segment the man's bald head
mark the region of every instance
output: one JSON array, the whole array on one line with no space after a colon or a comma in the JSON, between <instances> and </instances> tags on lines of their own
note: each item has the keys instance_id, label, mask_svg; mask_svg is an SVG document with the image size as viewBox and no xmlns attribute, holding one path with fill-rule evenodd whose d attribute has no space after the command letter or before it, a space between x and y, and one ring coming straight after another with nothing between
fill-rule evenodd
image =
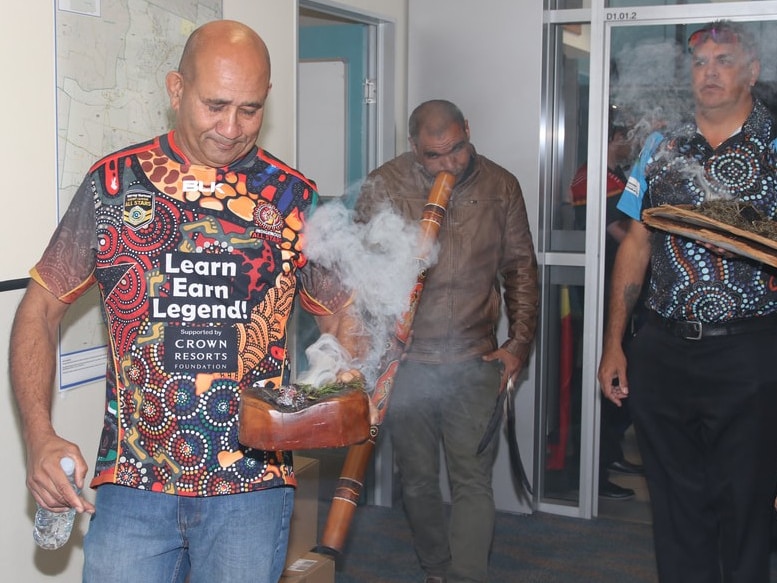
<instances>
[{"instance_id":1,"label":"man's bald head","mask_svg":"<svg viewBox=\"0 0 777 583\"><path fill-rule=\"evenodd\" d=\"M466 121L460 109L450 101L438 99L424 102L415 108L410 117L408 125L410 139L416 141L422 131L433 136L438 135L448 129L451 125L455 125L462 129L466 128Z\"/></svg>"},{"instance_id":2,"label":"man's bald head","mask_svg":"<svg viewBox=\"0 0 777 583\"><path fill-rule=\"evenodd\" d=\"M256 57L265 63L268 79L270 75L270 59L269 52L263 40L253 29L239 22L228 20L220 20L207 23L196 29L190 36L185 45L177 71L186 79L194 79L197 69L196 65L199 57L204 53L221 54L226 51L252 51Z\"/></svg>"}]
</instances>

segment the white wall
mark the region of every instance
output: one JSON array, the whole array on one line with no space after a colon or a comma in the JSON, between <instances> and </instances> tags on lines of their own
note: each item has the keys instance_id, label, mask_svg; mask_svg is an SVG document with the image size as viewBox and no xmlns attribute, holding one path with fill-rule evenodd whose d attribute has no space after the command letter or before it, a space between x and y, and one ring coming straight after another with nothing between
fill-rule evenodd
<instances>
[{"instance_id":1,"label":"white wall","mask_svg":"<svg viewBox=\"0 0 777 583\"><path fill-rule=\"evenodd\" d=\"M0 111L0 127L4 128L0 142L0 158L6 179L10 179L9 186L4 189L3 201L4 215L16 218L5 223L0 231L0 247L3 251L1 281L27 277L27 270L44 248L49 238L37 233L49 233L56 223L56 208L47 204L56 196L56 165L48 163L55 159L56 137L54 23L54 10L51 2L27 2L13 8L13 18L9 15L0 38L0 70L5 83ZM36 209L34 219L29 209Z\"/></svg>"},{"instance_id":2,"label":"white wall","mask_svg":"<svg viewBox=\"0 0 777 583\"><path fill-rule=\"evenodd\" d=\"M408 99L410 110L425 99L444 98L457 103L470 123L471 140L480 152L511 171L518 177L526 196L529 215L535 234L537 229L539 177L539 153L542 65L542 2L516 2L512 0L488 0L488 10L483 10L480 0L410 0L409 32Z\"/></svg>"},{"instance_id":3,"label":"white wall","mask_svg":"<svg viewBox=\"0 0 777 583\"><path fill-rule=\"evenodd\" d=\"M58 551L44 551L37 548L32 540L32 523L35 505L25 486L25 458L24 445L20 438L20 427L11 395L6 362L4 358L0 367L5 391L0 402L0 438L2 442L3 477L2 481L3 517L0 523L0 561L4 580L26 583L38 582L50 577L63 581L81 581L82 544L88 521L84 516L79 517L70 543ZM92 386L56 397L54 403L53 422L64 437L79 444L87 460L95 460L102 420L103 402L101 386ZM0 293L0 354L8 355L9 341L8 336L15 308L24 292L20 290ZM91 491L86 494L93 499Z\"/></svg>"}]
</instances>

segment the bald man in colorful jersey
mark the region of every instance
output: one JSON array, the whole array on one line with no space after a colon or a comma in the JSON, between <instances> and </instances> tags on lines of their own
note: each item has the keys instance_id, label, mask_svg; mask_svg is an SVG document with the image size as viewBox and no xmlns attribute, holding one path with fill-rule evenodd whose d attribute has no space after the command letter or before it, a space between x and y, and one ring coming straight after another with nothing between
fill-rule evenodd
<instances>
[{"instance_id":1,"label":"bald man in colorful jersey","mask_svg":"<svg viewBox=\"0 0 777 583\"><path fill-rule=\"evenodd\" d=\"M256 145L270 88L270 58L264 42L251 28L225 19L206 24L190 35L177 70L167 74L166 87L177 120L173 131L106 156L89 170L43 255L31 271L32 279L16 314L11 341L11 376L27 451L28 486L37 503L56 512L72 507L92 515L84 546L84 582L185 581L191 582L244 581L276 583L284 566L295 482L291 452L254 450L238 443L237 413L241 392L248 387L283 385L291 380L286 333L298 287L298 273L306 264L302 231L318 197L312 182ZM95 283L99 287L109 341L105 415L98 455L90 485L97 490L94 506L71 490L58 462L65 455L75 459L78 485L83 487L88 466L77 445L56 434L50 416L58 326L69 306Z\"/></svg>"}]
</instances>

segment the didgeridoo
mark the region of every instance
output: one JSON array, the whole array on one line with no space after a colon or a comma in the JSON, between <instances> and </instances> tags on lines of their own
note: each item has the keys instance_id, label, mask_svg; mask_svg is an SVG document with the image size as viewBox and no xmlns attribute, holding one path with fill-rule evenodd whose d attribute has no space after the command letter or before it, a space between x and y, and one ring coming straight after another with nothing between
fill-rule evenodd
<instances>
[{"instance_id":1,"label":"didgeridoo","mask_svg":"<svg viewBox=\"0 0 777 583\"><path fill-rule=\"evenodd\" d=\"M342 552L363 486L364 477L378 437L380 425L384 419L396 372L410 336L413 321L423 289L426 277L426 262L436 240L444 217L455 180L454 176L447 172L439 172L431 188L422 215L418 259L422 267L417 276L416 283L409 297L407 308L397 320L395 330L381 359L380 372L371 399L377 411L377 422L370 427L370 436L366 441L349 447L333 498L324 528L318 550L330 554L338 554Z\"/></svg>"}]
</instances>

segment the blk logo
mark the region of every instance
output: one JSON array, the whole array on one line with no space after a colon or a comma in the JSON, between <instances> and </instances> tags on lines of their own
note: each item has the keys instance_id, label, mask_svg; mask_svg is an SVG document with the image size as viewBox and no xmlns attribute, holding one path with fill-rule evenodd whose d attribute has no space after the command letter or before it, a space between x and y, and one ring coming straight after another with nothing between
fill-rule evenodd
<instances>
[{"instance_id":1,"label":"blk logo","mask_svg":"<svg viewBox=\"0 0 777 583\"><path fill-rule=\"evenodd\" d=\"M222 184L214 181L207 183L197 180L182 180L182 188L184 192L211 192L209 193L221 192Z\"/></svg>"}]
</instances>

